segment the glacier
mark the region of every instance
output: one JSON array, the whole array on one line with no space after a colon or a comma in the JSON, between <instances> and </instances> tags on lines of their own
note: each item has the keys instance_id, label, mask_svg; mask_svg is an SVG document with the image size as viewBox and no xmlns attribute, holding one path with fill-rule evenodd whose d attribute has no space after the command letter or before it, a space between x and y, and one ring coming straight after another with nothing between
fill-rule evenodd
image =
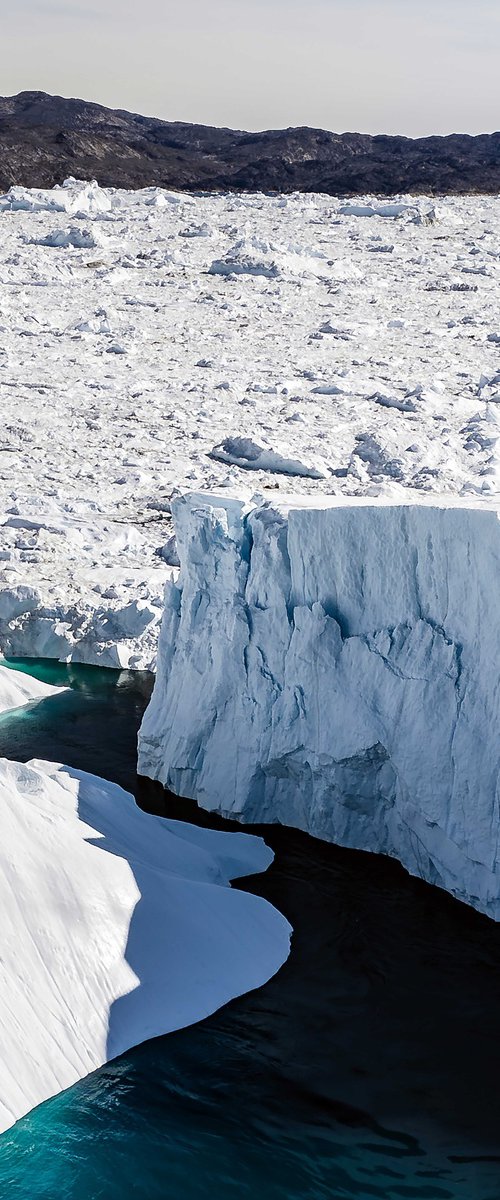
<instances>
[{"instance_id":1,"label":"glacier","mask_svg":"<svg viewBox=\"0 0 500 1200\"><path fill-rule=\"evenodd\" d=\"M407 870L499 921L500 917L499 802L500 614L497 597L500 560L499 507L492 501L423 497L415 504L383 497L302 497L246 500L218 493L190 493L172 503L181 568L178 579L167 582L155 688L139 734L139 771L206 808L243 821L279 822L339 844L396 857Z\"/></svg>"},{"instance_id":2,"label":"glacier","mask_svg":"<svg viewBox=\"0 0 500 1200\"><path fill-rule=\"evenodd\" d=\"M0 802L2 818L0 853L0 1058L0 1132L37 1105L141 1041L199 1021L236 996L261 985L282 966L289 953L290 926L282 915L262 898L229 888L229 880L267 869L274 856L262 839L242 833L217 832L146 814L137 807L133 797L114 784L71 768L36 760L23 764L0 759Z\"/></svg>"}]
</instances>

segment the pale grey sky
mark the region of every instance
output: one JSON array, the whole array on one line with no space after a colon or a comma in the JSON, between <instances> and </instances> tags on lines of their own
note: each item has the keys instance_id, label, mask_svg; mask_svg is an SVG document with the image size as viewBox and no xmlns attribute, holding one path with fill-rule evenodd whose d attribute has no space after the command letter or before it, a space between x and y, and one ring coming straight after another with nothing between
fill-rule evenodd
<instances>
[{"instance_id":1,"label":"pale grey sky","mask_svg":"<svg viewBox=\"0 0 500 1200\"><path fill-rule=\"evenodd\" d=\"M295 0L88 0L4 0L0 48L0 84L3 95L30 88L74 96L159 117L251 129L307 124L332 129L424 135L432 133L491 131L500 127L500 0Z\"/></svg>"}]
</instances>

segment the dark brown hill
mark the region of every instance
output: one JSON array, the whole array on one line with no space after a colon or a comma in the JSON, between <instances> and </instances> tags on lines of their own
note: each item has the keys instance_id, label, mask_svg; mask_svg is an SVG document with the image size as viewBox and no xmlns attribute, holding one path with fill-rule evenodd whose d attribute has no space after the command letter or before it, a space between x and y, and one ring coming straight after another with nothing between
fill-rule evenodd
<instances>
[{"instance_id":1,"label":"dark brown hill","mask_svg":"<svg viewBox=\"0 0 500 1200\"><path fill-rule=\"evenodd\" d=\"M67 99L40 92L24 92L14 97L0 98L0 188L7 189L10 185L51 186L69 175L97 179L103 186L136 187L155 185L177 189L211 190L320 191L335 195L369 192L387 194L403 191L437 193L500 192L500 133L473 136L458 134L417 139L352 133L340 134L305 127L255 133L158 120L75 99Z\"/></svg>"}]
</instances>

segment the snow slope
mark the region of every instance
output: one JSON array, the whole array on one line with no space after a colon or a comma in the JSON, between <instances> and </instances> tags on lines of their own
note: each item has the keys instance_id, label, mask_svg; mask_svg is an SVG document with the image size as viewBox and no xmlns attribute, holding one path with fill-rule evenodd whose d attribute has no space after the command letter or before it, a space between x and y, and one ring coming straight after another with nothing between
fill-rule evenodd
<instances>
[{"instance_id":1,"label":"snow slope","mask_svg":"<svg viewBox=\"0 0 500 1200\"><path fill-rule=\"evenodd\" d=\"M500 503L428 498L412 505L387 499L339 498L327 502L308 498L250 505L221 495L192 494L175 502L174 510L181 565L180 580L167 586L156 686L140 732L139 770L208 808L249 821L282 822L343 845L396 856L410 872L443 888L499 921L500 917L500 687L500 612L498 601L500 550Z\"/></svg>"},{"instance_id":2,"label":"snow slope","mask_svg":"<svg viewBox=\"0 0 500 1200\"><path fill-rule=\"evenodd\" d=\"M128 193L71 180L52 191L14 189L0 200L0 400L3 422L0 443L0 650L5 654L40 654L113 666L154 667L166 564L161 552L171 536L170 501L175 490L256 488L333 495L497 494L499 485L499 348L500 202L496 197L432 198L401 196L382 203L370 195L343 205L321 195L175 195L157 188Z\"/></svg>"},{"instance_id":3,"label":"snow slope","mask_svg":"<svg viewBox=\"0 0 500 1200\"><path fill-rule=\"evenodd\" d=\"M55 687L44 683L27 674L19 672L0 663L0 714L34 701L45 699L64 690L64 688Z\"/></svg>"},{"instance_id":4,"label":"snow slope","mask_svg":"<svg viewBox=\"0 0 500 1200\"><path fill-rule=\"evenodd\" d=\"M210 831L144 814L120 787L71 769L37 761L25 765L0 760L1 839L0 844L0 1059L0 1131L33 1107L135 1044L203 1018L230 999L267 981L288 956L290 928L285 919L263 899L228 887L229 879L267 869L273 854L259 837Z\"/></svg>"}]
</instances>

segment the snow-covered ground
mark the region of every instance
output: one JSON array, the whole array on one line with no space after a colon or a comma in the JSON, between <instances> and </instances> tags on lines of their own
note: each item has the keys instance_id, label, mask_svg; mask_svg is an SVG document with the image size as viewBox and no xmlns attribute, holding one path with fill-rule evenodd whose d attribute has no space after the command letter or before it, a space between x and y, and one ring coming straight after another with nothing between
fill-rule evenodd
<instances>
[{"instance_id":1,"label":"snow-covered ground","mask_svg":"<svg viewBox=\"0 0 500 1200\"><path fill-rule=\"evenodd\" d=\"M161 554L171 535L170 498L175 490L222 487L238 492L280 488L313 494L388 495L439 493L490 496L499 487L500 347L500 200L480 197L436 201L406 197L391 205L368 198L348 205L323 196L180 196L152 189L130 194L73 183L48 193L15 189L0 201L0 398L3 421L0 450L0 649L14 654L36 654L133 667L153 666L167 565Z\"/></svg>"},{"instance_id":2,"label":"snow-covered ground","mask_svg":"<svg viewBox=\"0 0 500 1200\"><path fill-rule=\"evenodd\" d=\"M274 856L261 839L244 834L215 832L145 814L138 809L132 797L111 783L72 769L37 761L25 764L0 760L1 837L0 842L0 1062L0 1132L36 1105L77 1081L105 1062L142 1041L202 1019L235 996L259 986L277 971L289 953L289 924L265 899L228 887L230 879L265 870Z\"/></svg>"}]
</instances>

